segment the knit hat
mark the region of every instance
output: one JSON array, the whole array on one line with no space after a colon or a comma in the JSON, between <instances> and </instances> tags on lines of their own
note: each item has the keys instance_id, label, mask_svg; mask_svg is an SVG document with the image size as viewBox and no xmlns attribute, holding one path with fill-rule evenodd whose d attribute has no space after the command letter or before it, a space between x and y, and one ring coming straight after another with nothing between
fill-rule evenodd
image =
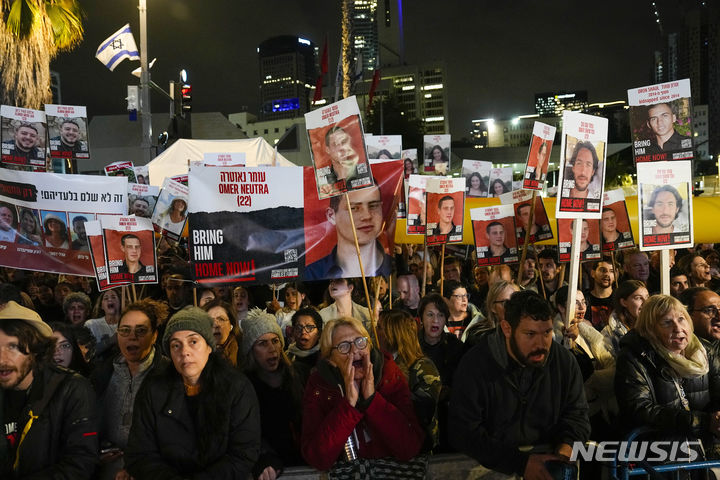
<instances>
[{"instance_id":1,"label":"knit hat","mask_svg":"<svg viewBox=\"0 0 720 480\"><path fill-rule=\"evenodd\" d=\"M195 332L202 336L211 348L215 348L215 342L213 334L213 320L205 311L197 307L189 306L174 314L169 320L165 328L162 343L163 347L168 355L170 354L169 342L172 336L176 332L186 330Z\"/></svg>"},{"instance_id":2,"label":"knit hat","mask_svg":"<svg viewBox=\"0 0 720 480\"><path fill-rule=\"evenodd\" d=\"M255 343L262 335L269 333L276 334L279 338L282 347L284 350L284 337L274 315L268 313L263 311L258 308L254 308L247 313L246 318L241 323L241 327L243 332L242 345L242 353L247 356Z\"/></svg>"}]
</instances>

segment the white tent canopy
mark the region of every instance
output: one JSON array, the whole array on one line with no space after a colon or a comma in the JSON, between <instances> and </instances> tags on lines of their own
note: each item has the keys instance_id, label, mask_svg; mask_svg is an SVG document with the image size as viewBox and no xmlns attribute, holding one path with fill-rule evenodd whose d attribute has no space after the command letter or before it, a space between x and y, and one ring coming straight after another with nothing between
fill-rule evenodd
<instances>
[{"instance_id":1,"label":"white tent canopy","mask_svg":"<svg viewBox=\"0 0 720 480\"><path fill-rule=\"evenodd\" d=\"M205 140L179 139L165 151L148 163L151 184L161 186L164 178L188 173L189 161L202 161L205 153L244 153L246 158L246 166L293 166L295 165L280 154L266 141L262 138L253 138L249 139L225 140Z\"/></svg>"}]
</instances>

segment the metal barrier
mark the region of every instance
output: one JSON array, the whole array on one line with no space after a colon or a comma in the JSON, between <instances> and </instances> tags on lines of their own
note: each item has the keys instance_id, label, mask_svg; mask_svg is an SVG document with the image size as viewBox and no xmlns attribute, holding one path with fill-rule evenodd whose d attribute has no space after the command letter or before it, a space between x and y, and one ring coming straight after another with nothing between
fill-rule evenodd
<instances>
[{"instance_id":1,"label":"metal barrier","mask_svg":"<svg viewBox=\"0 0 720 480\"><path fill-rule=\"evenodd\" d=\"M645 462L639 462L635 460L629 461L621 461L616 457L610 464L605 466L609 469L609 477L614 480L627 480L631 477L646 475L651 479L658 474L674 472L674 478L679 479L681 472L696 470L703 470L708 472L710 468L720 467L720 460L703 460L695 462L674 463L650 465ZM629 443L638 440L639 436L650 434L658 435L658 431L647 427L641 427L634 430L630 433L625 441Z\"/></svg>"}]
</instances>

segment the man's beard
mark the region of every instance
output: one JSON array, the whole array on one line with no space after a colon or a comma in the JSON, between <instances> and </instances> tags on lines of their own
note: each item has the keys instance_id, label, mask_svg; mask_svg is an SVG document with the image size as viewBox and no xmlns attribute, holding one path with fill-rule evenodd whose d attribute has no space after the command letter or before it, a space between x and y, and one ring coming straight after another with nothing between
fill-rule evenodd
<instances>
[{"instance_id":1,"label":"man's beard","mask_svg":"<svg viewBox=\"0 0 720 480\"><path fill-rule=\"evenodd\" d=\"M510 347L515 358L523 365L527 367L538 368L542 368L547 360L549 354L548 350L542 349L537 349L532 351L526 356L521 353L517 344L515 340L515 332L513 332L510 337ZM544 354L543 362L539 363L533 362L529 360L530 356L536 355L537 354Z\"/></svg>"}]
</instances>

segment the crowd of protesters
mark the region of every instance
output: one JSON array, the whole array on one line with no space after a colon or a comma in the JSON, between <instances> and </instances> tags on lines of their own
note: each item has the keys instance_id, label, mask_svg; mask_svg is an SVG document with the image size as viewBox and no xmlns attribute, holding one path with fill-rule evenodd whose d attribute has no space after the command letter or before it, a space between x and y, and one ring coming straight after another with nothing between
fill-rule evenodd
<instances>
[{"instance_id":1,"label":"crowd of protesters","mask_svg":"<svg viewBox=\"0 0 720 480\"><path fill-rule=\"evenodd\" d=\"M495 471L534 480L566 467L575 441L622 439L633 427L648 426L662 439L698 439L710 447L720 436L720 360L716 352L720 331L720 256L711 244L672 255L671 296L660 295L659 254L630 249L583 264L578 285L571 285L553 247L529 251L521 265L479 267L461 253L440 258L440 249L419 250L406 245L399 248L392 278L368 278L370 305L360 278L276 285L194 288L185 251L178 247L162 258L159 285L98 292L93 279L3 268L0 289L0 418L6 433L0 444L0 478L146 479L167 478L246 478L273 480L290 466L309 465L319 470L346 468L350 459L394 459L396 468L435 453L463 452ZM596 465L583 465L585 479L599 475ZM577 289L575 309L566 307L571 288Z\"/></svg>"}]
</instances>

